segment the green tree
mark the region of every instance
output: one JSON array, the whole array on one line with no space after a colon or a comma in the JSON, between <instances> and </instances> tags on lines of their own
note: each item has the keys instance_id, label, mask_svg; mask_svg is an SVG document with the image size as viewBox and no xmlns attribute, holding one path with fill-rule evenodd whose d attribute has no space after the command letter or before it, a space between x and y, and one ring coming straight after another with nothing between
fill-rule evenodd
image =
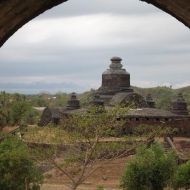
<instances>
[{"instance_id":1,"label":"green tree","mask_svg":"<svg viewBox=\"0 0 190 190\"><path fill-rule=\"evenodd\" d=\"M12 105L11 115L13 124L20 124L18 125L25 123L27 123L33 119L31 118L35 116L35 113L32 107L28 102L24 100L19 100L21 101L16 102L15 101Z\"/></svg>"},{"instance_id":2,"label":"green tree","mask_svg":"<svg viewBox=\"0 0 190 190\"><path fill-rule=\"evenodd\" d=\"M34 152L38 158L44 162L46 159L47 164L53 165L60 172L68 178L69 184L69 189L75 190L91 175L98 169L101 167L98 163L102 160L110 160L117 157L122 154L123 155L125 151L128 151L128 144L123 142L115 142L105 143L103 138L111 136L118 132L118 128L123 127L124 121L123 119L118 120L118 114L128 111L123 108L114 108L106 111L101 107L94 107L86 112L74 113L66 116L61 124L60 128L56 128L57 133L55 134L54 143L56 143L60 146L69 144L69 149L65 150L61 155L57 145L45 150L42 148Z\"/></svg>"},{"instance_id":3,"label":"green tree","mask_svg":"<svg viewBox=\"0 0 190 190\"><path fill-rule=\"evenodd\" d=\"M159 144L154 144L147 148L143 147L138 150L137 154L134 159L131 160L127 165L123 176L121 181L121 185L123 189L132 190L163 190L166 186L170 185L171 182L176 169L176 157L174 153L173 152L165 153L163 147Z\"/></svg>"},{"instance_id":4,"label":"green tree","mask_svg":"<svg viewBox=\"0 0 190 190\"><path fill-rule=\"evenodd\" d=\"M174 185L175 189L182 188L187 189L185 190L190 189L190 161L188 161L188 162L181 165L179 167L176 174L174 181Z\"/></svg>"},{"instance_id":5,"label":"green tree","mask_svg":"<svg viewBox=\"0 0 190 190\"><path fill-rule=\"evenodd\" d=\"M11 104L11 99L10 95L4 92L1 92L0 95L0 126L4 126L8 124L9 123L11 119L10 115L11 109L10 110Z\"/></svg>"},{"instance_id":6,"label":"green tree","mask_svg":"<svg viewBox=\"0 0 190 190\"><path fill-rule=\"evenodd\" d=\"M28 149L26 145L21 141L15 138L8 138L1 142L0 145L0 189L3 190L25 190L23 189L31 190L36 190L40 189L40 184L42 181L42 176L41 174L35 166L33 161L31 161Z\"/></svg>"},{"instance_id":7,"label":"green tree","mask_svg":"<svg viewBox=\"0 0 190 190\"><path fill-rule=\"evenodd\" d=\"M1 92L0 95L0 127L3 127L7 125L19 125L23 124L34 123L36 118L38 114L32 107L31 103L26 99L26 96L19 94L10 94L3 92Z\"/></svg>"}]
</instances>

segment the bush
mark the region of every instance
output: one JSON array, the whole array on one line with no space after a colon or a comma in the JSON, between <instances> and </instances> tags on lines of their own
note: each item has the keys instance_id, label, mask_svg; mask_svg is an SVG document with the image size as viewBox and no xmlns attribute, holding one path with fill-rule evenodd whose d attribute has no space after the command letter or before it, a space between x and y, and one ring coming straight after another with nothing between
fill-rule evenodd
<instances>
[{"instance_id":1,"label":"bush","mask_svg":"<svg viewBox=\"0 0 190 190\"><path fill-rule=\"evenodd\" d=\"M0 127L3 127L9 125L14 125L33 124L37 122L38 111L37 113L37 111L33 109L31 102L28 101L24 95L14 94L13 95L5 93L6 92L0 92Z\"/></svg>"},{"instance_id":2,"label":"bush","mask_svg":"<svg viewBox=\"0 0 190 190\"><path fill-rule=\"evenodd\" d=\"M190 161L186 162L188 163L183 164L180 166L179 167L175 177L174 184L174 188L178 189L179 188L189 189L190 187Z\"/></svg>"},{"instance_id":3,"label":"bush","mask_svg":"<svg viewBox=\"0 0 190 190\"><path fill-rule=\"evenodd\" d=\"M123 189L132 190L163 190L165 186L170 185L170 184L173 178L174 173L176 169L176 157L174 153L172 152L165 154L164 151L163 147L159 144L154 144L149 148L141 147L138 151L136 157L129 162L126 167L125 172L123 176L121 181L121 185Z\"/></svg>"},{"instance_id":4,"label":"bush","mask_svg":"<svg viewBox=\"0 0 190 190\"><path fill-rule=\"evenodd\" d=\"M15 138L9 138L0 143L0 189L3 190L22 190L26 189L31 190L36 190L40 189L40 184L42 181L42 176L41 174L35 166L33 162L31 161L27 147L23 142Z\"/></svg>"}]
</instances>

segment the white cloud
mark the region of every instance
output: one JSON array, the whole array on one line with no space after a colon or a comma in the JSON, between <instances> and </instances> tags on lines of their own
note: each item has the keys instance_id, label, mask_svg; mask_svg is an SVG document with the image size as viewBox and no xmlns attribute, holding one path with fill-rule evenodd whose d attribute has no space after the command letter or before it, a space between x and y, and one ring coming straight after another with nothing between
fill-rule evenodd
<instances>
[{"instance_id":1,"label":"white cloud","mask_svg":"<svg viewBox=\"0 0 190 190\"><path fill-rule=\"evenodd\" d=\"M61 83L73 84L84 90L91 88L97 88L100 84L100 78L101 74L109 64L109 58L116 55L121 56L126 64L127 70L131 73L132 83L134 85L145 87L167 84L171 84L175 86L183 84L188 84L190 51L190 37L188 29L169 15L153 9L146 14L137 14L139 13L129 14L123 12L119 14L121 7L115 12L113 7L106 11L98 11L99 6L94 9L93 14L71 14L71 16L62 14L57 17L47 16L48 12L40 19L36 19L30 22L18 31L3 47L0 52L0 57L1 61L0 66L0 84L8 85L18 83L23 83L27 85L36 83L45 84L49 83L57 85L59 88ZM135 4L130 0L130 6L137 6ZM91 5L88 3L86 9ZM112 1L111 6L116 1Z\"/></svg>"},{"instance_id":2,"label":"white cloud","mask_svg":"<svg viewBox=\"0 0 190 190\"><path fill-rule=\"evenodd\" d=\"M100 14L60 18L55 18L39 20L35 20L29 23L25 26L8 42L10 47L8 48L14 47L33 46L33 48L47 48L45 45L49 46L49 48L59 47L70 48L68 47L81 48L93 48L115 46L119 47L123 45L126 46L133 46L137 44L142 46L145 45L153 46L154 47L159 44L168 45L167 43L171 43L180 42L179 38L183 35L187 36L189 31L186 31L185 26L183 29L177 24L173 18L167 15L160 13L155 13L151 15L137 16L120 15ZM186 46L189 47L187 43Z\"/></svg>"}]
</instances>

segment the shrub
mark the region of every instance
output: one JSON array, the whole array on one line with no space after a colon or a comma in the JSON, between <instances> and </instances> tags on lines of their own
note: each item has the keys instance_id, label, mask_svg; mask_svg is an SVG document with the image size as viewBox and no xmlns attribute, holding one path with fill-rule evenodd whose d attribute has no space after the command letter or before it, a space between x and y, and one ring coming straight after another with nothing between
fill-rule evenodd
<instances>
[{"instance_id":1,"label":"shrub","mask_svg":"<svg viewBox=\"0 0 190 190\"><path fill-rule=\"evenodd\" d=\"M35 166L33 162L31 161L27 147L23 142L15 138L7 138L7 139L0 143L0 189L3 190L21 190L25 189L32 190L36 190L40 189L40 184L42 180L42 176L41 174Z\"/></svg>"},{"instance_id":2,"label":"shrub","mask_svg":"<svg viewBox=\"0 0 190 190\"><path fill-rule=\"evenodd\" d=\"M142 147L138 150L137 154L134 159L131 160L126 166L125 172L123 176L121 181L121 185L123 189L132 190L163 190L165 186L170 185L171 182L173 178L174 173L176 169L176 157L174 153L172 152L165 154L164 151L163 147L159 144L154 144L149 148Z\"/></svg>"},{"instance_id":3,"label":"shrub","mask_svg":"<svg viewBox=\"0 0 190 190\"><path fill-rule=\"evenodd\" d=\"M186 162L188 163L183 164L180 166L179 167L175 177L174 184L174 188L177 188L175 189L180 188L189 189L190 187L190 161Z\"/></svg>"}]
</instances>

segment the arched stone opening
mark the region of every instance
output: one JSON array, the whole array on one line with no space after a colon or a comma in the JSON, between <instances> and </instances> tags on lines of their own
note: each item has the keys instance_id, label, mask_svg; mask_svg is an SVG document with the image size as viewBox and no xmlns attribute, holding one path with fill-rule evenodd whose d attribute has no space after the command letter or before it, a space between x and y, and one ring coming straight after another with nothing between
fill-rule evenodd
<instances>
[{"instance_id":1,"label":"arched stone opening","mask_svg":"<svg viewBox=\"0 0 190 190\"><path fill-rule=\"evenodd\" d=\"M25 24L40 14L53 7L67 1L68 0L37 0L39 1L33 0L24 0L26 1L20 0L0 0L0 47L7 41L10 36L11 36L20 28ZM140 0L152 4L157 7L170 14L176 18L188 27L190 27L190 7L189 0L174 0L176 1L168 0Z\"/></svg>"}]
</instances>

